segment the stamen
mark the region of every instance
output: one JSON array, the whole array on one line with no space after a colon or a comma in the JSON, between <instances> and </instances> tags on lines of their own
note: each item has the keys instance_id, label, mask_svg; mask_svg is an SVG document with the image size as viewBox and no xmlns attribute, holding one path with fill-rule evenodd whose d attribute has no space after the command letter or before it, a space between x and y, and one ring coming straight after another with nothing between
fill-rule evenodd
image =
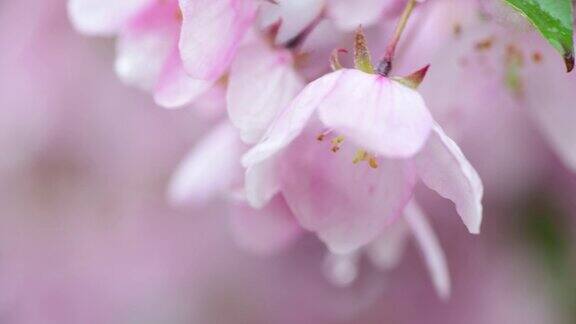
<instances>
[{"instance_id":1,"label":"stamen","mask_svg":"<svg viewBox=\"0 0 576 324\"><path fill-rule=\"evenodd\" d=\"M354 158L353 161L354 164L357 164L363 161L367 160L368 156L367 152L365 150L359 149L356 153Z\"/></svg>"},{"instance_id":2,"label":"stamen","mask_svg":"<svg viewBox=\"0 0 576 324\"><path fill-rule=\"evenodd\" d=\"M332 133L333 130L332 129L328 129L326 130L325 130L319 134L318 135L316 139L319 141L323 141L330 133Z\"/></svg>"},{"instance_id":3,"label":"stamen","mask_svg":"<svg viewBox=\"0 0 576 324\"><path fill-rule=\"evenodd\" d=\"M331 144L332 142L332 146L331 150L335 153L339 151L343 142L344 142L344 136L340 135L333 139L332 138Z\"/></svg>"},{"instance_id":4,"label":"stamen","mask_svg":"<svg viewBox=\"0 0 576 324\"><path fill-rule=\"evenodd\" d=\"M377 160L375 156L371 155L373 156L370 156L369 161L369 166L374 169L378 168L379 165Z\"/></svg>"},{"instance_id":5,"label":"stamen","mask_svg":"<svg viewBox=\"0 0 576 324\"><path fill-rule=\"evenodd\" d=\"M369 166L374 169L378 168L379 165L376 156L372 154L369 154L366 150L362 149L358 149L360 150L357 150L354 158L352 162L355 164L357 164L364 161L367 161Z\"/></svg>"}]
</instances>

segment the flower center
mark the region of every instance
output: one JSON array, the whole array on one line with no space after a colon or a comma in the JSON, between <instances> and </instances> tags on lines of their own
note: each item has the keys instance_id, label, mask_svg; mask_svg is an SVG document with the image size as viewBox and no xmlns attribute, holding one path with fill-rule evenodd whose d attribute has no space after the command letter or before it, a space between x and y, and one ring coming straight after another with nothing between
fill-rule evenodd
<instances>
[{"instance_id":1,"label":"flower center","mask_svg":"<svg viewBox=\"0 0 576 324\"><path fill-rule=\"evenodd\" d=\"M363 149L358 149L355 154L352 160L352 164L358 164L362 162L367 162L370 167L374 169L378 168L379 164L376 155L372 154L367 151ZM343 135L338 135L331 138L330 143L331 145L330 150L334 153L338 153L343 145L345 138ZM317 141L322 142L328 138L333 131L334 130L330 129L322 132L316 136Z\"/></svg>"}]
</instances>

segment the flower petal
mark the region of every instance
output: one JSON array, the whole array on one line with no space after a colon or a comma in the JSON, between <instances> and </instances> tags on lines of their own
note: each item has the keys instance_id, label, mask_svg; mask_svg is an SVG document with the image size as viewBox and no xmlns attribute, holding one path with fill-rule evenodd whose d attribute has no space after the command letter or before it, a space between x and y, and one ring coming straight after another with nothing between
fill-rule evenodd
<instances>
[{"instance_id":1,"label":"flower petal","mask_svg":"<svg viewBox=\"0 0 576 324\"><path fill-rule=\"evenodd\" d=\"M321 14L324 4L324 0L301 0L297 1L291 0L278 0L276 4L264 2L261 9L262 23L265 27L279 21L281 24L276 39L276 44L283 44L294 38L307 27Z\"/></svg>"},{"instance_id":2,"label":"flower petal","mask_svg":"<svg viewBox=\"0 0 576 324\"><path fill-rule=\"evenodd\" d=\"M328 251L324 257L323 270L325 277L334 285L338 287L348 287L355 281L358 275L359 262L360 260L358 251L348 254L335 254Z\"/></svg>"},{"instance_id":3,"label":"flower petal","mask_svg":"<svg viewBox=\"0 0 576 324\"><path fill-rule=\"evenodd\" d=\"M408 228L405 221L400 219L386 228L384 230L371 244L367 246L366 253L371 262L377 267L383 270L388 270L393 268L398 265L404 251L409 234Z\"/></svg>"},{"instance_id":4,"label":"flower petal","mask_svg":"<svg viewBox=\"0 0 576 324\"><path fill-rule=\"evenodd\" d=\"M122 29L117 45L117 55L115 63L115 68L118 75L125 83L150 91L156 83L167 58L177 43L179 23L175 17L178 7L174 4L165 4L159 2L140 13L136 19L132 19L126 27Z\"/></svg>"},{"instance_id":5,"label":"flower petal","mask_svg":"<svg viewBox=\"0 0 576 324\"><path fill-rule=\"evenodd\" d=\"M475 234L479 233L482 219L482 210L483 184L478 174L465 157L460 149L454 141L448 137L438 125L434 126L432 134L423 150L415 157L415 164L419 175L425 184L430 188L436 191L442 196L453 201L460 216L470 232Z\"/></svg>"},{"instance_id":6,"label":"flower petal","mask_svg":"<svg viewBox=\"0 0 576 324\"><path fill-rule=\"evenodd\" d=\"M350 253L375 239L389 223L398 217L411 196L415 181L415 174L410 161L385 159L381 160L377 169L373 169L365 163L353 165L354 147L345 144L339 153L334 153L321 142L317 142L313 132L308 132L296 140L281 157L279 161L281 176L281 188L288 204L303 227L317 233L333 253Z\"/></svg>"},{"instance_id":7,"label":"flower petal","mask_svg":"<svg viewBox=\"0 0 576 324\"><path fill-rule=\"evenodd\" d=\"M192 102L201 95L207 92L212 86L214 82L190 78L184 70L178 49L176 47L166 61L160 75L154 91L154 98L156 103L161 106L168 108L178 108Z\"/></svg>"},{"instance_id":8,"label":"flower petal","mask_svg":"<svg viewBox=\"0 0 576 324\"><path fill-rule=\"evenodd\" d=\"M238 202L233 206L231 218L232 232L237 243L242 247L254 253L262 255L267 255L276 253L287 247L296 240L301 233L301 229L292 214L281 195L277 195L266 207L260 210L253 209L247 204L243 202Z\"/></svg>"},{"instance_id":9,"label":"flower petal","mask_svg":"<svg viewBox=\"0 0 576 324\"><path fill-rule=\"evenodd\" d=\"M258 142L278 112L292 100L304 86L304 82L293 68L292 54L285 50L273 50L263 42L257 41L240 49L231 68L227 94L227 103L228 111L231 121L240 131L241 137L244 142L251 144Z\"/></svg>"},{"instance_id":10,"label":"flower petal","mask_svg":"<svg viewBox=\"0 0 576 324\"><path fill-rule=\"evenodd\" d=\"M415 91L397 82L381 76L368 74L357 70L344 70L334 90L324 99L319 108L319 118L327 127L335 130L358 145L370 151L389 158L404 158L413 156L423 147L430 133L433 122L432 118L421 96Z\"/></svg>"},{"instance_id":11,"label":"flower petal","mask_svg":"<svg viewBox=\"0 0 576 324\"><path fill-rule=\"evenodd\" d=\"M310 83L304 89L277 117L273 122L261 141L243 156L242 163L246 168L255 165L279 152L294 140L302 131L305 127L318 106L333 89L342 73L342 71L336 71L320 78Z\"/></svg>"},{"instance_id":12,"label":"flower petal","mask_svg":"<svg viewBox=\"0 0 576 324\"><path fill-rule=\"evenodd\" d=\"M261 162L248 168L245 175L245 184L246 198L252 207L258 209L263 208L280 190L280 185L277 168L276 159L272 158Z\"/></svg>"},{"instance_id":13,"label":"flower petal","mask_svg":"<svg viewBox=\"0 0 576 324\"><path fill-rule=\"evenodd\" d=\"M83 33L97 35L112 35L116 33L135 16L138 12L146 7L153 0L124 0L120 1L116 0L68 0L68 12L72 23L76 29Z\"/></svg>"},{"instance_id":14,"label":"flower petal","mask_svg":"<svg viewBox=\"0 0 576 324\"><path fill-rule=\"evenodd\" d=\"M189 75L194 78L210 80L217 80L227 70L244 35L252 23L256 10L256 1L250 0L180 0L180 5L182 12L183 21L180 42L180 49L185 68Z\"/></svg>"},{"instance_id":15,"label":"flower petal","mask_svg":"<svg viewBox=\"0 0 576 324\"><path fill-rule=\"evenodd\" d=\"M416 202L413 199L406 207L404 214L406 222L411 230L422 253L429 271L435 288L440 297L444 299L448 298L450 294L450 276L445 255L437 237L423 212Z\"/></svg>"},{"instance_id":16,"label":"flower petal","mask_svg":"<svg viewBox=\"0 0 576 324\"><path fill-rule=\"evenodd\" d=\"M229 123L224 122L213 129L206 137L202 139L183 161L173 176L169 186L168 195L169 201L175 204L181 204L189 201L196 204L202 204L213 198L218 194L232 189L232 185L243 173L238 161L244 146L239 141L235 130Z\"/></svg>"}]
</instances>

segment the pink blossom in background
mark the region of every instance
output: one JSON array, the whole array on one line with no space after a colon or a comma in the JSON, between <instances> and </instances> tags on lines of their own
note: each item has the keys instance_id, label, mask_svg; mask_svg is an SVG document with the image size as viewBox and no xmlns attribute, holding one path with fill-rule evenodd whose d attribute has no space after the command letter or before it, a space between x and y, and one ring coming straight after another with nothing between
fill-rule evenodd
<instances>
[{"instance_id":1,"label":"pink blossom in background","mask_svg":"<svg viewBox=\"0 0 576 324\"><path fill-rule=\"evenodd\" d=\"M408 0L233 0L22 1L0 3L0 106L0 323L573 323L575 318L575 216L573 74L566 74L559 54L519 15L500 0L417 0L397 45L390 72L381 68ZM409 73L431 64L423 80ZM358 37L359 24L365 31L366 39Z\"/></svg>"}]
</instances>

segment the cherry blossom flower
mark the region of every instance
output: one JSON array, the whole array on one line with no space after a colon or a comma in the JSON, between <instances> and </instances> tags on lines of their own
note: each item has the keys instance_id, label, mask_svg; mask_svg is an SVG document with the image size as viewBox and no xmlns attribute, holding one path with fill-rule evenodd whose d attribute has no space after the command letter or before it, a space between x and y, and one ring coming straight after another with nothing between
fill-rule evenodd
<instances>
[{"instance_id":1,"label":"cherry blossom flower","mask_svg":"<svg viewBox=\"0 0 576 324\"><path fill-rule=\"evenodd\" d=\"M95 35L118 35L117 54L115 65L116 71L120 78L128 84L153 92L156 102L160 105L168 107L178 107L190 102L210 88L211 82L193 79L187 76L183 69L178 46L182 21L182 16L177 0L159 1L150 0L112 1L70 0L68 4L70 17L75 27L85 33Z\"/></svg>"},{"instance_id":2,"label":"cherry blossom flower","mask_svg":"<svg viewBox=\"0 0 576 324\"><path fill-rule=\"evenodd\" d=\"M284 195L288 204L303 227L314 232L336 253L349 253L371 242L399 216L411 197L417 179L421 179L426 185L454 202L457 210L471 233L479 233L482 216L482 184L477 174L457 146L433 120L421 96L415 90L395 79L354 69L341 69L313 81L287 106L273 123L260 143L243 156L243 164L246 168L246 196L253 207L262 208L278 191ZM371 67L365 48L359 48L363 41L357 39L357 67ZM329 136L331 145L326 148L323 144Z\"/></svg>"},{"instance_id":3,"label":"cherry blossom flower","mask_svg":"<svg viewBox=\"0 0 576 324\"><path fill-rule=\"evenodd\" d=\"M294 217L282 194L277 194L261 209L255 209L248 204L242 194L240 154L247 149L242 145L234 128L228 123L221 123L198 144L189 154L173 177L169 193L170 200L176 204L195 204L197 208L220 196L224 196L229 203L230 223L231 234L239 246L252 253L260 255L269 255L277 253L291 246L303 233L303 229ZM366 253L374 265L381 270L391 269L398 264L408 236L412 232L421 249L438 294L443 298L447 298L450 289L449 276L444 255L436 237L422 212L415 202L411 202L404 212L406 217L386 228L373 243L366 247ZM360 254L356 252L338 255L328 252L324 265L326 278L337 286L348 286L355 280L358 274L357 268Z\"/></svg>"}]
</instances>

